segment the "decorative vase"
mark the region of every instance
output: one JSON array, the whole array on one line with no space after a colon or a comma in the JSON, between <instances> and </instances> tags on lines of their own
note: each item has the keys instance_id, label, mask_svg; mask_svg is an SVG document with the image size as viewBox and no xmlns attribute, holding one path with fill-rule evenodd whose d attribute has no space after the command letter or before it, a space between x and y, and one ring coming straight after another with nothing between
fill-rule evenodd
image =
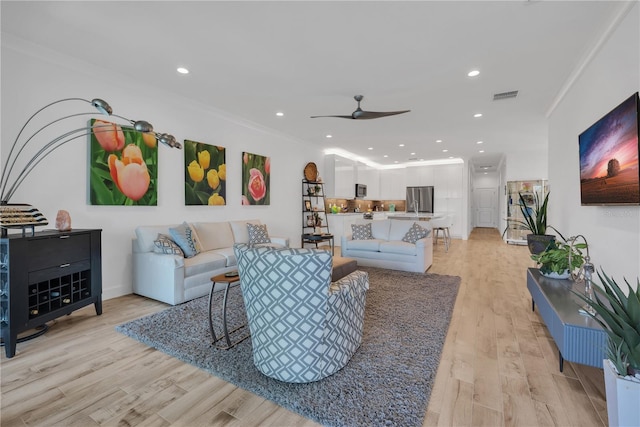
<instances>
[{"instance_id":1,"label":"decorative vase","mask_svg":"<svg viewBox=\"0 0 640 427\"><path fill-rule=\"evenodd\" d=\"M609 426L640 426L640 407L638 404L640 401L640 381L635 381L619 375L609 359L605 359L603 362L608 418Z\"/></svg>"},{"instance_id":2,"label":"decorative vase","mask_svg":"<svg viewBox=\"0 0 640 427\"><path fill-rule=\"evenodd\" d=\"M547 247L551 241L555 240L555 235L547 235L527 234L527 243L529 250L531 254L538 254L544 251Z\"/></svg>"}]
</instances>

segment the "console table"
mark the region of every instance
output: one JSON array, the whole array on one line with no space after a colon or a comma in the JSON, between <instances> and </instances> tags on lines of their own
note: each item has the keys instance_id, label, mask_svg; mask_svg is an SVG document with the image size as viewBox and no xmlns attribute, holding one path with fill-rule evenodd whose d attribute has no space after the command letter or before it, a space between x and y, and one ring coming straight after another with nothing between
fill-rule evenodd
<instances>
[{"instance_id":1,"label":"console table","mask_svg":"<svg viewBox=\"0 0 640 427\"><path fill-rule=\"evenodd\" d=\"M94 304L97 315L102 313L101 229L74 230L66 232L54 230L38 232L25 236L18 234L11 234L0 239L0 328L7 358L14 357L16 349L16 343L28 338L18 338L18 334L31 329L42 327L46 329L45 323L61 316L66 315L89 304Z\"/></svg>"},{"instance_id":2,"label":"console table","mask_svg":"<svg viewBox=\"0 0 640 427\"><path fill-rule=\"evenodd\" d=\"M536 303L540 314L559 350L559 366L562 373L564 360L596 367L602 368L602 362L606 357L607 335L600 325L588 315L580 314L579 310L584 304L571 290L580 293L584 293L584 287L576 284L570 280L564 280L552 279L542 276L537 268L529 268L527 275L527 287L532 297L532 308L535 312Z\"/></svg>"}]
</instances>

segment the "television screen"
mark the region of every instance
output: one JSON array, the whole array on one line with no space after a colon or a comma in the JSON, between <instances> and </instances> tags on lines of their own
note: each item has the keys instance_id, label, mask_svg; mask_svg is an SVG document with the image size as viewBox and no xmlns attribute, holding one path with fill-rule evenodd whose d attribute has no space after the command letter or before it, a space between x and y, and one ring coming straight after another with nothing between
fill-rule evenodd
<instances>
[{"instance_id":1,"label":"television screen","mask_svg":"<svg viewBox=\"0 0 640 427\"><path fill-rule=\"evenodd\" d=\"M630 97L579 135L580 184L582 205L640 205L639 137L639 96L637 92Z\"/></svg>"}]
</instances>

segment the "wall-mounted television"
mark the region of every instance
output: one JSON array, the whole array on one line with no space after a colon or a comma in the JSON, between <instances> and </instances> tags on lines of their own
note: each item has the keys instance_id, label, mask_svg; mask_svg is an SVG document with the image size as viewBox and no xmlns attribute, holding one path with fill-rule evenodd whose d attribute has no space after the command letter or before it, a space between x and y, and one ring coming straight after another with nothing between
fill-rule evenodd
<instances>
[{"instance_id":1,"label":"wall-mounted television","mask_svg":"<svg viewBox=\"0 0 640 427\"><path fill-rule=\"evenodd\" d=\"M582 205L640 205L639 133L640 125L640 103L638 91L612 110L579 135L580 187Z\"/></svg>"}]
</instances>

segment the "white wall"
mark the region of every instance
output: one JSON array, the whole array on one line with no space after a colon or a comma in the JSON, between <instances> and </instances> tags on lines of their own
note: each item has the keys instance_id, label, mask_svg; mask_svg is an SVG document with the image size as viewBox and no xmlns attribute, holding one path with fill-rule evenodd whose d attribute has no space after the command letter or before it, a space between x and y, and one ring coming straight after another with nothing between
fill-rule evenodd
<instances>
[{"instance_id":1,"label":"white wall","mask_svg":"<svg viewBox=\"0 0 640 427\"><path fill-rule=\"evenodd\" d=\"M3 35L1 68L2 134L1 157L4 165L11 143L28 117L47 103L66 97L103 98L113 107L115 113L134 119L145 119L152 123L156 130L173 134L180 141L188 139L226 147L227 175L227 205L222 207L184 206L184 167L183 152L162 146L159 150L158 207L89 206L88 201L88 145L83 138L63 146L41 163L10 201L16 203L29 203L40 209L50 222L49 228L53 228L57 211L62 208L70 212L73 228L102 228L103 298L110 298L132 292L131 243L135 227L140 224L165 224L186 221L216 221L257 218L268 225L270 234L289 237L293 246L300 246L300 190L304 165L311 160L323 169L323 154L314 147L224 116L207 107L165 92L160 88L148 88L143 81L134 82L122 76L110 74L74 59L60 56L54 53ZM271 206L241 206L241 154L244 150L271 157ZM71 108L54 108L50 120L78 111L89 111L91 107L82 103L68 103ZM87 116L67 120L67 130L84 126L88 120ZM46 116L36 122L43 126ZM49 135L50 139L59 135L60 131Z\"/></svg>"},{"instance_id":2,"label":"white wall","mask_svg":"<svg viewBox=\"0 0 640 427\"><path fill-rule=\"evenodd\" d=\"M640 206L580 206L578 135L600 118L640 88L640 6L636 3L596 54L552 113L549 120L549 181L550 187L549 222L554 225L566 236L582 234L589 240L592 261L598 269L602 268L621 282L624 276L635 286L636 278L640 276Z\"/></svg>"}]
</instances>

